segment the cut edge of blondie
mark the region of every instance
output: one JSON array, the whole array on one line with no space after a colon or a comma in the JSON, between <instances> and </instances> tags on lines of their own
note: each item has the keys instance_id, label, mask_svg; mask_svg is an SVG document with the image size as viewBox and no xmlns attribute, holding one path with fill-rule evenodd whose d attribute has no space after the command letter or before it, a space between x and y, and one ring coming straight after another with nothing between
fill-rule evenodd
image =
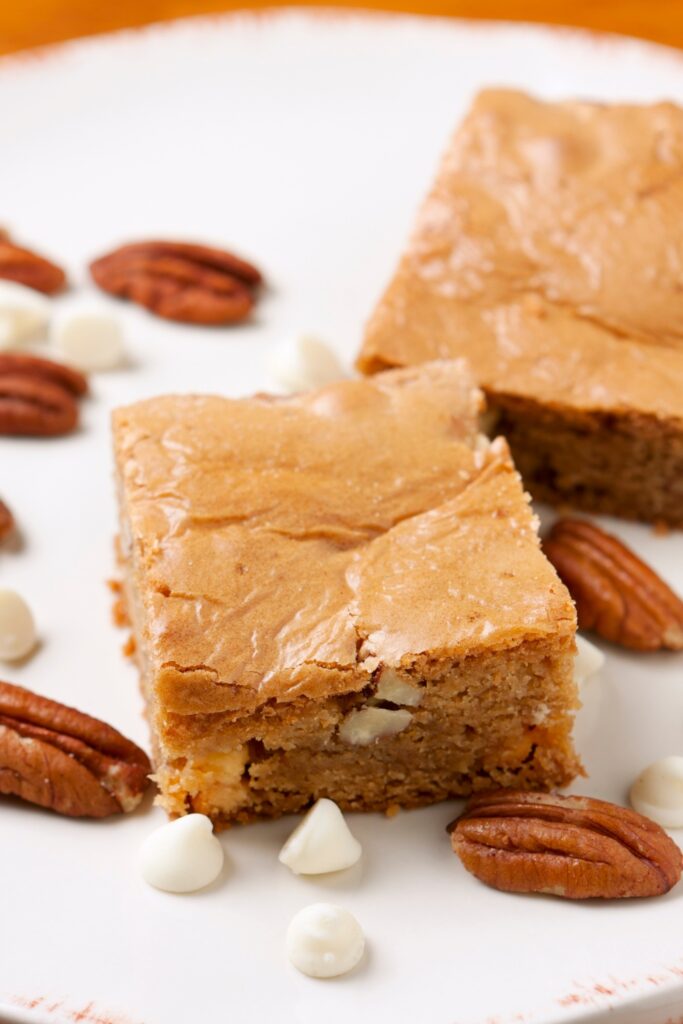
<instances>
[{"instance_id":1,"label":"cut edge of blondie","mask_svg":"<svg viewBox=\"0 0 683 1024\"><path fill-rule=\"evenodd\" d=\"M568 785L582 769L571 742L574 712L579 704L573 676L574 644L572 636L520 642L516 647L441 663L426 657L408 673L378 668L371 684L362 691L315 701L304 698L264 705L257 713L236 721L227 715L167 715L155 724L158 801L173 817L193 811L207 814L219 826L299 812L321 797L331 798L346 811L382 811L393 805L410 808L501 786L548 790ZM149 708L153 718L161 714L148 691Z\"/></svg>"},{"instance_id":2,"label":"cut edge of blondie","mask_svg":"<svg viewBox=\"0 0 683 1024\"><path fill-rule=\"evenodd\" d=\"M556 505L567 505L588 511L648 522L661 522L677 528L683 527L683 421L663 420L636 411L588 412L553 404L542 404L531 399L489 392L489 404L496 431L503 433L526 486L534 498Z\"/></svg>"}]
</instances>

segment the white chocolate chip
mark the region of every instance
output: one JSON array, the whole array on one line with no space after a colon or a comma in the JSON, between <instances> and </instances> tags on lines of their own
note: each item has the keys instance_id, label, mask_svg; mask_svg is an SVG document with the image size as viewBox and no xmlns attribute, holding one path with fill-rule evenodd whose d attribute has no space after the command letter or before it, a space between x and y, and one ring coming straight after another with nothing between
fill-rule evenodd
<instances>
[{"instance_id":1,"label":"white chocolate chip","mask_svg":"<svg viewBox=\"0 0 683 1024\"><path fill-rule=\"evenodd\" d=\"M531 720L534 725L539 725L546 721L550 714L550 708L546 703L540 702L533 711L531 715Z\"/></svg>"},{"instance_id":2,"label":"white chocolate chip","mask_svg":"<svg viewBox=\"0 0 683 1024\"><path fill-rule=\"evenodd\" d=\"M50 301L35 290L10 281L0 281L0 350L13 348L39 337L46 332L50 313Z\"/></svg>"},{"instance_id":3,"label":"white chocolate chip","mask_svg":"<svg viewBox=\"0 0 683 1024\"><path fill-rule=\"evenodd\" d=\"M331 800L324 798L317 801L287 839L279 855L279 861L288 867L296 874L318 874L342 870L355 864L361 856L361 845L352 834L339 807Z\"/></svg>"},{"instance_id":4,"label":"white chocolate chip","mask_svg":"<svg viewBox=\"0 0 683 1024\"><path fill-rule=\"evenodd\" d=\"M69 363L86 372L108 370L115 368L123 362L124 354L122 330L118 319L106 307L90 303L84 304L79 301L64 308L55 319L51 331L51 340L60 353Z\"/></svg>"},{"instance_id":5,"label":"white chocolate chip","mask_svg":"<svg viewBox=\"0 0 683 1024\"><path fill-rule=\"evenodd\" d=\"M36 644L36 631L33 616L30 609L22 597L13 590L5 589L0 589L0 660L11 661L22 659L32 651Z\"/></svg>"},{"instance_id":6,"label":"white chocolate chip","mask_svg":"<svg viewBox=\"0 0 683 1024\"><path fill-rule=\"evenodd\" d=\"M577 652L574 664L574 677L578 687L582 687L590 678L601 670L605 662L605 655L592 643L577 634L576 638Z\"/></svg>"},{"instance_id":7,"label":"white chocolate chip","mask_svg":"<svg viewBox=\"0 0 683 1024\"><path fill-rule=\"evenodd\" d=\"M140 852L140 868L143 877L148 884L165 891L177 893L191 892L203 888L215 880L221 872L224 860L224 853L220 842L213 832L211 820L203 814L192 813L163 825L148 836L143 843Z\"/></svg>"},{"instance_id":8,"label":"white chocolate chip","mask_svg":"<svg viewBox=\"0 0 683 1024\"><path fill-rule=\"evenodd\" d=\"M412 715L409 711L402 709L393 710L375 707L364 707L350 712L343 721L339 728L339 735L342 740L350 744L362 746L367 745L377 740L395 735L404 730L410 723Z\"/></svg>"},{"instance_id":9,"label":"white chocolate chip","mask_svg":"<svg viewBox=\"0 0 683 1024\"><path fill-rule=\"evenodd\" d=\"M666 828L676 829L683 828L683 757L673 755L656 761L643 771L630 789L630 803L635 810Z\"/></svg>"},{"instance_id":10,"label":"white chocolate chip","mask_svg":"<svg viewBox=\"0 0 683 1024\"><path fill-rule=\"evenodd\" d=\"M266 360L266 369L275 382L284 390L288 392L304 391L335 382L347 376L336 355L327 345L313 336L301 335L285 338L270 351Z\"/></svg>"},{"instance_id":11,"label":"white chocolate chip","mask_svg":"<svg viewBox=\"0 0 683 1024\"><path fill-rule=\"evenodd\" d=\"M412 685L402 678L391 667L384 667L382 671L374 696L375 700L388 702L413 707L420 705L424 695L424 688Z\"/></svg>"},{"instance_id":12,"label":"white chocolate chip","mask_svg":"<svg viewBox=\"0 0 683 1024\"><path fill-rule=\"evenodd\" d=\"M286 948L289 959L298 970L309 976L317 978L328 978L346 973L354 968L362 958L365 945L362 929L353 915L344 909L329 903L316 903L303 908L293 917L286 934Z\"/></svg>"}]
</instances>

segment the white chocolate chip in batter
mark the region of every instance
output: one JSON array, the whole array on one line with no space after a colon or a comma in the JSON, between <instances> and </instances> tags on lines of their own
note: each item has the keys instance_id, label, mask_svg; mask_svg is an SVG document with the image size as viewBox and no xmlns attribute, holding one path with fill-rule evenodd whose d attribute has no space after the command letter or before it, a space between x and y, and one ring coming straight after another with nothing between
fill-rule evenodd
<instances>
[{"instance_id":1,"label":"white chocolate chip in batter","mask_svg":"<svg viewBox=\"0 0 683 1024\"><path fill-rule=\"evenodd\" d=\"M361 845L352 834L339 807L331 800L322 798L310 809L286 841L279 855L279 861L288 867L296 874L320 874L346 869L357 862L362 852Z\"/></svg>"},{"instance_id":2,"label":"white chocolate chip in batter","mask_svg":"<svg viewBox=\"0 0 683 1024\"><path fill-rule=\"evenodd\" d=\"M420 704L424 696L424 688L413 685L398 675L395 670L389 667L384 667L381 672L378 684L373 698L378 701L386 701L392 703L414 707Z\"/></svg>"},{"instance_id":3,"label":"white chocolate chip in batter","mask_svg":"<svg viewBox=\"0 0 683 1024\"><path fill-rule=\"evenodd\" d=\"M0 660L7 661L15 661L26 657L35 647L37 638L33 616L29 607L22 597L14 591L9 589L0 589Z\"/></svg>"},{"instance_id":4,"label":"white chocolate chip in batter","mask_svg":"<svg viewBox=\"0 0 683 1024\"><path fill-rule=\"evenodd\" d=\"M658 760L645 769L632 785L629 796L631 805L637 812L653 820L663 827L672 829L683 828L683 757L674 755Z\"/></svg>"},{"instance_id":5,"label":"white chocolate chip in batter","mask_svg":"<svg viewBox=\"0 0 683 1024\"><path fill-rule=\"evenodd\" d=\"M534 725L539 725L546 721L550 714L550 708L545 702L540 702L533 711L531 715L531 720Z\"/></svg>"},{"instance_id":6,"label":"white chocolate chip in batter","mask_svg":"<svg viewBox=\"0 0 683 1024\"><path fill-rule=\"evenodd\" d=\"M153 887L173 893L185 893L203 888L215 880L221 872L224 861L224 853L220 842L214 833L211 820L203 814L192 813L165 824L150 834L143 843L140 852L140 867L143 878Z\"/></svg>"},{"instance_id":7,"label":"white chocolate chip in batter","mask_svg":"<svg viewBox=\"0 0 683 1024\"><path fill-rule=\"evenodd\" d=\"M363 956L365 941L362 929L356 919L349 911L329 903L315 903L303 908L293 918L286 933L286 951L291 962L302 973L315 978L328 978L347 973L357 965Z\"/></svg>"},{"instance_id":8,"label":"white chocolate chip in batter","mask_svg":"<svg viewBox=\"0 0 683 1024\"><path fill-rule=\"evenodd\" d=\"M412 717L411 712L403 709L394 710L376 707L363 707L349 713L339 727L339 736L343 741L352 745L365 746L377 740L396 735L405 729L410 723Z\"/></svg>"}]
</instances>

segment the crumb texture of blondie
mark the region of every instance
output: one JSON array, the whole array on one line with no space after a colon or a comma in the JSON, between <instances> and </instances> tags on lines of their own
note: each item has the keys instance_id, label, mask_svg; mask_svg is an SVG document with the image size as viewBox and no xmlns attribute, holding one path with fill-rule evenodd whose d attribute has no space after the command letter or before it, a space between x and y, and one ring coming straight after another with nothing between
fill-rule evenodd
<instances>
[{"instance_id":1,"label":"crumb texture of blondie","mask_svg":"<svg viewBox=\"0 0 683 1024\"><path fill-rule=\"evenodd\" d=\"M646 106L577 102L543 102L511 89L482 91L451 141L395 275L368 323L358 366L366 373L442 358L466 357L493 410L497 412L526 485L539 497L630 517L683 525L683 237L678 227L683 209L683 108L664 102Z\"/></svg>"},{"instance_id":2,"label":"crumb texture of blondie","mask_svg":"<svg viewBox=\"0 0 683 1024\"><path fill-rule=\"evenodd\" d=\"M338 384L287 399L168 395L116 411L114 425L121 526L119 547L124 588L150 721L161 801L172 814L199 809L220 823L297 811L324 795L351 809L384 809L393 804L412 806L498 784L547 788L568 782L580 770L570 739L577 698L572 674L576 615L568 594L540 550L535 521L504 440L489 441L477 431L482 402L462 363L450 360Z\"/></svg>"}]
</instances>

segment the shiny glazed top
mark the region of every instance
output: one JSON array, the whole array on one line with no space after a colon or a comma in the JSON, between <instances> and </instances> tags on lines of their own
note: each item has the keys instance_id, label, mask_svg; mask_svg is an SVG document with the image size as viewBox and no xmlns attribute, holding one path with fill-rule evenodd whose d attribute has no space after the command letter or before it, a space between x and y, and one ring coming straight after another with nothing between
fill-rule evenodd
<instances>
[{"instance_id":1,"label":"shiny glazed top","mask_svg":"<svg viewBox=\"0 0 683 1024\"><path fill-rule=\"evenodd\" d=\"M364 371L452 356L467 356L478 382L488 390L589 410L631 408L657 416L683 418L683 234L679 227L683 210L683 109L667 102L650 106L606 105L584 102L545 103L513 90L487 90L480 94L446 152L433 189L422 207L412 240L389 287L369 323L359 364Z\"/></svg>"}]
</instances>

